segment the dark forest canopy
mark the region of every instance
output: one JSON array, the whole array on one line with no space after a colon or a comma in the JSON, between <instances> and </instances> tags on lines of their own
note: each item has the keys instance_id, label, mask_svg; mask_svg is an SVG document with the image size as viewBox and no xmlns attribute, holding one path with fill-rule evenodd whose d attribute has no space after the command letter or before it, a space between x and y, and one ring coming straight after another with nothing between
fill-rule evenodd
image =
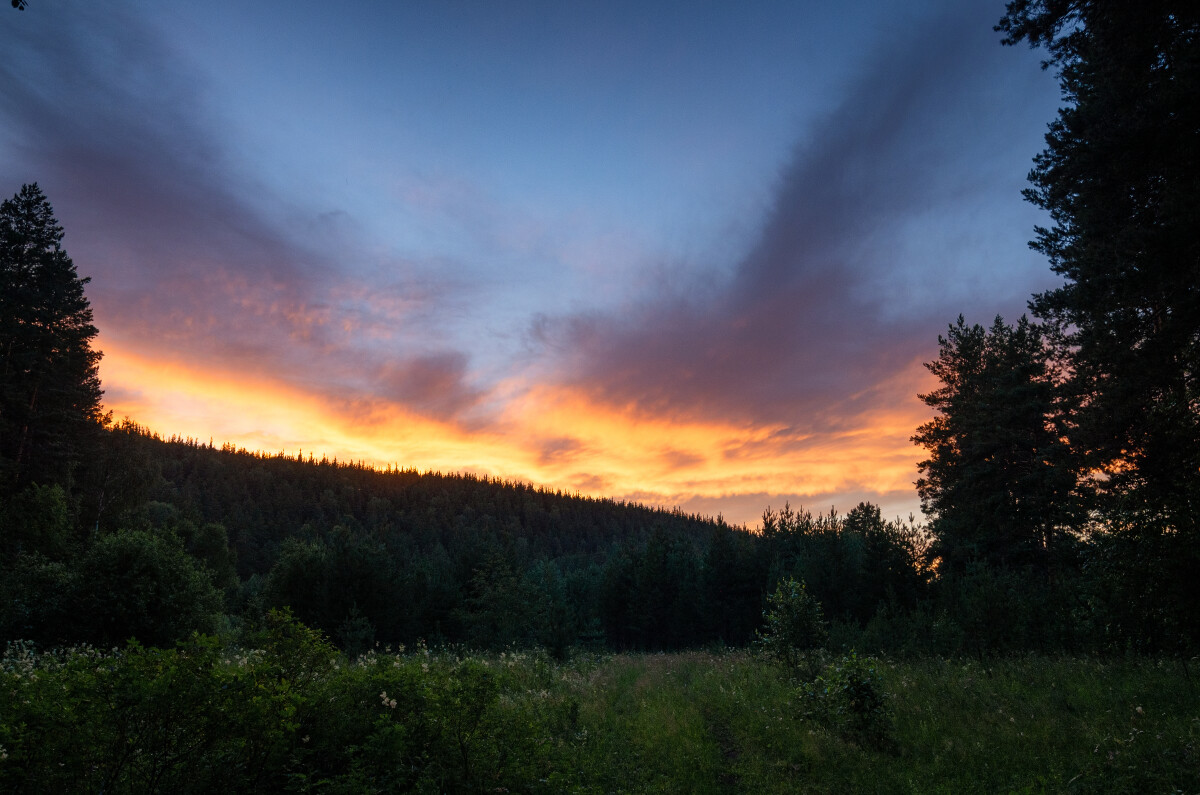
<instances>
[{"instance_id":1,"label":"dark forest canopy","mask_svg":"<svg viewBox=\"0 0 1200 795\"><path fill-rule=\"evenodd\" d=\"M250 622L270 607L291 607L299 618L351 649L370 643L461 642L484 648L539 645L561 652L577 644L664 650L712 643L747 644L760 625L765 596L780 577L806 578L832 618L861 626L885 604L897 610L914 607L927 583L920 562L923 535L918 525L884 521L875 506L863 505L845 516L767 510L761 535L686 513L555 492L489 478L373 468L352 463L266 455L179 439L162 440L127 422L105 432L111 480L122 482L123 503L111 502L98 523L99 538L62 527L63 543L37 558L9 549L15 610L6 615L6 633L48 641L121 639L121 630L168 634L188 622L139 614L137 594L168 578L210 608L187 619L198 626L212 626L211 590L223 593L223 613ZM68 520L63 492L38 489L26 498L16 525L40 513ZM89 610L105 586L133 595L125 604L126 623L102 623ZM152 582L138 583L112 567L115 554L137 561ZM207 576L207 591L188 572L187 560ZM72 593L94 597L87 605L76 603ZM76 510L89 511L93 504L81 499Z\"/></svg>"}]
</instances>

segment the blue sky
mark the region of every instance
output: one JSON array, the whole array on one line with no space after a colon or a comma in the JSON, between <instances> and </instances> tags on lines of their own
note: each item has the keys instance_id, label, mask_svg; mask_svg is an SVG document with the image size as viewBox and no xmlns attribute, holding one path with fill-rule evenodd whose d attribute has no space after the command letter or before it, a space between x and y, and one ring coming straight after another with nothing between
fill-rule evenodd
<instances>
[{"instance_id":1,"label":"blue sky","mask_svg":"<svg viewBox=\"0 0 1200 795\"><path fill-rule=\"evenodd\" d=\"M938 334L962 312L974 323L1021 314L1029 294L1055 284L1045 262L1025 246L1040 215L1019 194L1059 100L1053 75L1040 70L1037 52L1001 47L992 27L1004 11L996 2L686 3L31 2L27 10L0 14L0 189L37 180L54 205L97 314L107 403L155 430L273 450L308 451L426 469L475 471L593 494L674 505L752 523L765 505L789 501L820 509L872 499L892 514L915 510L916 449L907 439L928 413L915 396L930 383L920 363L936 356Z\"/></svg>"}]
</instances>

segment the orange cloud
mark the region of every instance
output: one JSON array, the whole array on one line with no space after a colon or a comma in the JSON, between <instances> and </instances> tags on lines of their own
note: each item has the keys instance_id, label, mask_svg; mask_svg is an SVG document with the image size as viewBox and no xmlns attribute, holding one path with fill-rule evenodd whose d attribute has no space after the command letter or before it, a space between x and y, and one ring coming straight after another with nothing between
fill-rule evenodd
<instances>
[{"instance_id":1,"label":"orange cloud","mask_svg":"<svg viewBox=\"0 0 1200 795\"><path fill-rule=\"evenodd\" d=\"M821 509L836 500L844 511L859 499L883 494L895 504L896 495L911 494L919 451L907 440L927 412L914 395L924 386L922 372L901 374L887 388L901 397L891 406L863 414L852 424L826 432L798 433L784 426L753 425L745 422L689 421L642 416L631 409L609 407L592 400L579 389L548 385L503 384L497 392L509 396L489 421L473 429L430 418L385 400L337 400L307 392L270 377L196 367L182 362L165 360L106 342L101 370L108 408L164 435L178 435L270 452L298 453L445 472L462 471L524 481L566 491L672 506L694 504L717 507L730 521L754 524L766 503L760 499L747 506L747 495L759 495L780 504L785 498ZM912 510L885 502L885 509Z\"/></svg>"}]
</instances>

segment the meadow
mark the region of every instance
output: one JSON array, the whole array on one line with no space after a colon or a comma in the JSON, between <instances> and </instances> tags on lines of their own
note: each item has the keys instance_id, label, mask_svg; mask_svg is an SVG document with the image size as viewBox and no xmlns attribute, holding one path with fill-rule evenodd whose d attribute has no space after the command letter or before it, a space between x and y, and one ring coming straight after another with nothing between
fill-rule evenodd
<instances>
[{"instance_id":1,"label":"meadow","mask_svg":"<svg viewBox=\"0 0 1200 795\"><path fill-rule=\"evenodd\" d=\"M1023 656L987 659L859 659L874 672L882 703L873 723L881 731L866 734L838 718L855 706L835 699L823 704L792 682L785 671L748 651L711 650L663 654L576 654L561 662L534 650L471 655L447 650L379 648L350 660L296 621L277 615L249 650L198 635L170 650L131 646L107 651L85 647L42 653L11 644L0 668L0 790L16 792L296 791L301 792L952 792L1200 792L1200 693L1181 659Z\"/></svg>"}]
</instances>

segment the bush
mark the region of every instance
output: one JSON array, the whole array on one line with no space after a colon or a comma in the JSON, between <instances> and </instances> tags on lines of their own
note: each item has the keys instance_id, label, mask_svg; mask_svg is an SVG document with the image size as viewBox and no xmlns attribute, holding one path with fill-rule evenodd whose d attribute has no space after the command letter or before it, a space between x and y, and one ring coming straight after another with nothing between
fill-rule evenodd
<instances>
[{"instance_id":1,"label":"bush","mask_svg":"<svg viewBox=\"0 0 1200 795\"><path fill-rule=\"evenodd\" d=\"M767 608L764 614L764 627L759 632L755 646L764 657L787 668L796 677L803 668L811 668L813 664L812 651L824 648L828 638L828 630L820 603L807 591L805 583L789 578L779 582L774 593L769 596Z\"/></svg>"},{"instance_id":2,"label":"bush","mask_svg":"<svg viewBox=\"0 0 1200 795\"><path fill-rule=\"evenodd\" d=\"M195 632L213 632L217 626L222 604L222 597L198 562L185 551L179 539L173 535L134 530L102 536L79 560L77 601L81 626L80 635L88 641L103 645L118 644L132 637L149 646L169 646Z\"/></svg>"},{"instance_id":3,"label":"bush","mask_svg":"<svg viewBox=\"0 0 1200 795\"><path fill-rule=\"evenodd\" d=\"M870 658L860 658L853 652L830 663L821 675L799 687L805 717L813 719L843 738L878 748L884 746L888 739L891 721L886 701L888 697L875 661Z\"/></svg>"},{"instance_id":4,"label":"bush","mask_svg":"<svg viewBox=\"0 0 1200 795\"><path fill-rule=\"evenodd\" d=\"M23 553L27 554L38 553L52 560L60 560L66 557L72 543L72 529L67 496L60 485L42 486L34 484L10 498L6 506L0 506L0 561L9 561Z\"/></svg>"}]
</instances>

